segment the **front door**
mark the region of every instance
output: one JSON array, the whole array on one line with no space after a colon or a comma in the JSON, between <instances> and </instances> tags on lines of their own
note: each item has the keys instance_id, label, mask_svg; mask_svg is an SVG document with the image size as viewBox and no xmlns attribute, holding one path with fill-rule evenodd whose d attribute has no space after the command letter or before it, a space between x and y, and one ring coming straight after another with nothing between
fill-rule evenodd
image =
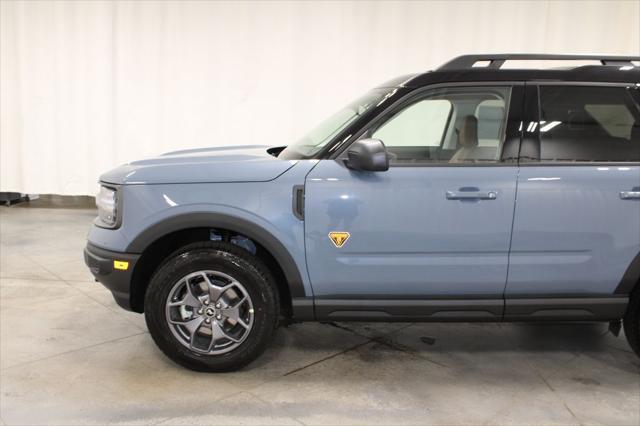
<instances>
[{"instance_id":1,"label":"front door","mask_svg":"<svg viewBox=\"0 0 640 426\"><path fill-rule=\"evenodd\" d=\"M432 89L394 106L370 126L361 137L370 137L382 140L389 150L391 167L387 172L361 172L348 169L342 160L322 160L307 176L305 187L305 239L308 269L316 300L316 313L319 317L352 318L362 311L385 318L413 312L412 317L459 315L459 309L454 299L471 298L478 300L478 310L470 315L500 317L502 313L517 177L517 164L502 157L503 148L510 132L518 135L520 95L520 87L500 86L475 86Z\"/></svg>"}]
</instances>

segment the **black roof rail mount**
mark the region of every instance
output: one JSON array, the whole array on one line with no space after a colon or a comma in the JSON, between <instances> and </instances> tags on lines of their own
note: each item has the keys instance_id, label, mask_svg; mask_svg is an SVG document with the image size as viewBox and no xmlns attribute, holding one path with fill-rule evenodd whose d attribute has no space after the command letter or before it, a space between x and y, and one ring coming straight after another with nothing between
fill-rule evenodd
<instances>
[{"instance_id":1,"label":"black roof rail mount","mask_svg":"<svg viewBox=\"0 0 640 426\"><path fill-rule=\"evenodd\" d=\"M594 60L599 61L603 65L611 65L620 66L633 65L631 61L640 61L640 56L593 55L569 54L475 54L471 55L463 55L455 58L439 67L437 70L459 70L472 68L474 64L480 61L487 61L490 63L484 68L497 69L501 68L505 61L510 60Z\"/></svg>"}]
</instances>

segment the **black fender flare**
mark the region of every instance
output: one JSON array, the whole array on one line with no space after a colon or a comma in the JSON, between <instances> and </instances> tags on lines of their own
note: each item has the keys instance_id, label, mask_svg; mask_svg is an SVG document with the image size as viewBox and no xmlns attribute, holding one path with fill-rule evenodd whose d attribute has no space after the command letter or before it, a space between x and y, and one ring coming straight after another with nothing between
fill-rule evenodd
<instances>
[{"instance_id":1,"label":"black fender flare","mask_svg":"<svg viewBox=\"0 0 640 426\"><path fill-rule=\"evenodd\" d=\"M629 265L616 289L615 288L614 294L622 294L626 295L631 294L635 287L640 284L640 252L634 258Z\"/></svg>"},{"instance_id":2,"label":"black fender flare","mask_svg":"<svg viewBox=\"0 0 640 426\"><path fill-rule=\"evenodd\" d=\"M171 217L152 225L137 235L129 244L126 249L126 253L143 253L147 247L159 239L171 233L192 228L199 228L203 227L224 229L239 233L253 240L269 251L281 267L289 286L292 298L303 298L307 297L300 272L289 252L280 241L269 232L252 222L234 216L212 212L192 212Z\"/></svg>"}]
</instances>

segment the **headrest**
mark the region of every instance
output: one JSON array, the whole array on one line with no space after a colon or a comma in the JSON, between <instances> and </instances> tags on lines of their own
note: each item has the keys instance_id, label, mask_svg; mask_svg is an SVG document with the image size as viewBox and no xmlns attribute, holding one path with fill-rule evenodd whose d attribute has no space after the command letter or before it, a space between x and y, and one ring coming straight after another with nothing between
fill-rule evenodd
<instances>
[{"instance_id":1,"label":"headrest","mask_svg":"<svg viewBox=\"0 0 640 426\"><path fill-rule=\"evenodd\" d=\"M466 115L463 119L461 128L459 132L459 145L470 148L478 146L478 122L476 117L472 115Z\"/></svg>"}]
</instances>

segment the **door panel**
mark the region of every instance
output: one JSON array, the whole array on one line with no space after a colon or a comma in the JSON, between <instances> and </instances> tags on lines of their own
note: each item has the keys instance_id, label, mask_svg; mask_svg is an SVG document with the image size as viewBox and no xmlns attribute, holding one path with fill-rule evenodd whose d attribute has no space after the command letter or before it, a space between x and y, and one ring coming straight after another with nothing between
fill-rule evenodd
<instances>
[{"instance_id":1,"label":"door panel","mask_svg":"<svg viewBox=\"0 0 640 426\"><path fill-rule=\"evenodd\" d=\"M569 295L612 294L620 282L626 270L635 256L640 252L640 200L621 199L620 192L640 185L640 166L602 166L521 167L518 182L518 193L510 258L509 277L506 296L543 295Z\"/></svg>"},{"instance_id":2,"label":"door panel","mask_svg":"<svg viewBox=\"0 0 640 426\"><path fill-rule=\"evenodd\" d=\"M502 297L506 280L509 245L514 206L517 171L516 166L438 167L392 167L386 172L373 173L348 170L341 161L323 160L307 176L305 194L305 228L308 269L316 297L348 298L353 297L400 298L480 296L485 297ZM327 235L333 231L350 233L350 237L339 249ZM447 197L448 191L464 197Z\"/></svg>"}]
</instances>

